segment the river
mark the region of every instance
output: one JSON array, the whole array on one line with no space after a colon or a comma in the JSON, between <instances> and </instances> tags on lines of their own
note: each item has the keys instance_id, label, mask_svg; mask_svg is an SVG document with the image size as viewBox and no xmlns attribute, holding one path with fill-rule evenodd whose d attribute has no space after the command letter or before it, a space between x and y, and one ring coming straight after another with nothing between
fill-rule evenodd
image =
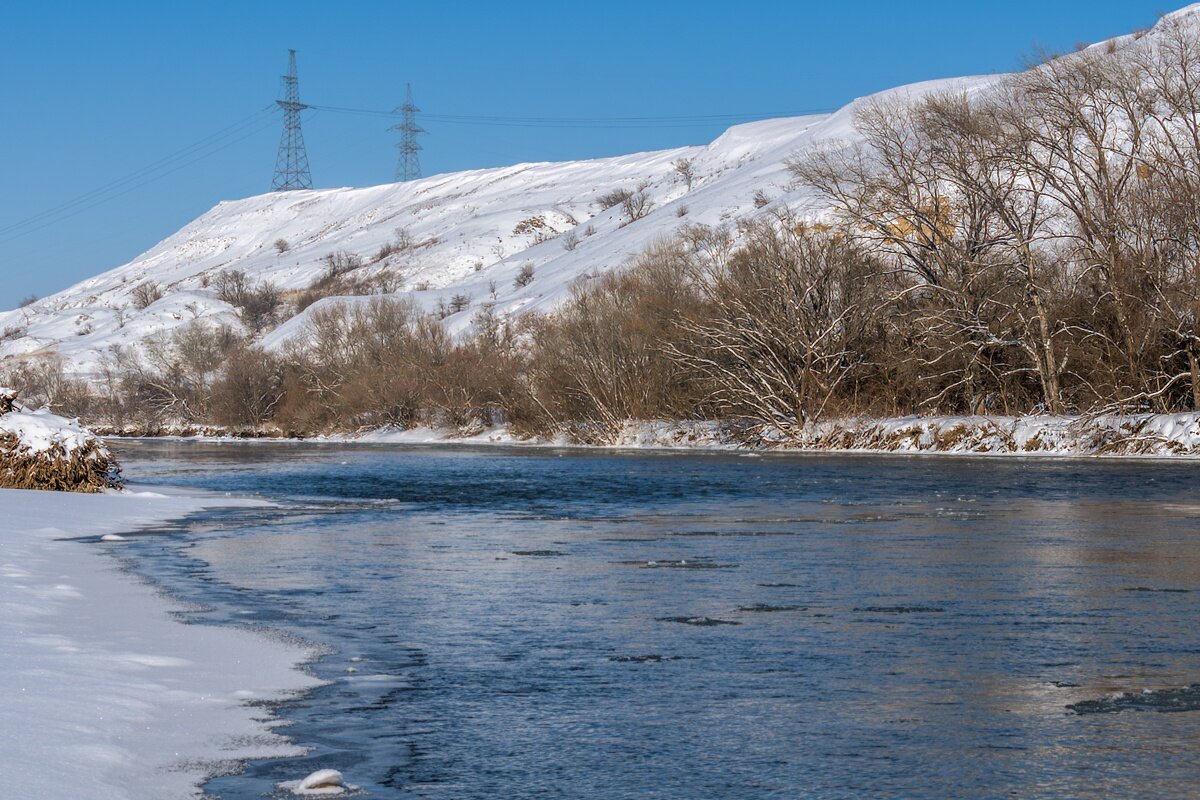
<instances>
[{"instance_id":1,"label":"river","mask_svg":"<svg viewBox=\"0 0 1200 800\"><path fill-rule=\"evenodd\" d=\"M331 683L278 709L289 736L313 750L306 758L249 763L241 774L213 778L205 791L227 799L274 796L276 784L330 766L371 797L464 798L1192 798L1200 775L1200 688L1200 567L1200 464L1179 462L880 456L630 453L526 449L158 441L117 444L133 486L167 483L266 498L277 507L212 512L136 540L124 551L134 569L194 606L193 623L261 626L318 644L327 652L310 669Z\"/></svg>"}]
</instances>

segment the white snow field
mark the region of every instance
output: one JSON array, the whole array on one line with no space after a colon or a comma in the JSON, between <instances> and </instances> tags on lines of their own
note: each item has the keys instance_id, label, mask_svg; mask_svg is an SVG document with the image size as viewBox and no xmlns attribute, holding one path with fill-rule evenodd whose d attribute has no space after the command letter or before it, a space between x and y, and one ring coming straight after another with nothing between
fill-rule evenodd
<instances>
[{"instance_id":1,"label":"white snow field","mask_svg":"<svg viewBox=\"0 0 1200 800\"><path fill-rule=\"evenodd\" d=\"M199 796L198 783L212 771L230 767L239 758L298 753L299 749L273 731L265 710L248 706L248 701L270 699L315 685L317 681L294 667L312 655L299 646L272 640L249 631L183 623L171 617L172 604L148 585L132 578L100 550L121 548L130 531L180 517L208 506L237 503L227 498L177 492L116 492L98 495L0 489L0 776L0 796L41 800L167 800ZM105 542L67 541L67 537L108 536Z\"/></svg>"}]
</instances>

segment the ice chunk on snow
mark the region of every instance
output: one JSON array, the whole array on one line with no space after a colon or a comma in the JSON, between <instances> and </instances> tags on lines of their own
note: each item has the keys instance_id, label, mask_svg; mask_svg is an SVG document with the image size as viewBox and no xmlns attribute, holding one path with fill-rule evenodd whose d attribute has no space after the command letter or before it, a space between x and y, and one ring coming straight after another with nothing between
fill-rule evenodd
<instances>
[{"instance_id":1,"label":"ice chunk on snow","mask_svg":"<svg viewBox=\"0 0 1200 800\"><path fill-rule=\"evenodd\" d=\"M350 789L356 788L351 785L347 785L341 772L331 769L323 769L312 773L302 780L286 782L279 784L280 788L291 791L294 795L307 796L324 796L339 795Z\"/></svg>"}]
</instances>

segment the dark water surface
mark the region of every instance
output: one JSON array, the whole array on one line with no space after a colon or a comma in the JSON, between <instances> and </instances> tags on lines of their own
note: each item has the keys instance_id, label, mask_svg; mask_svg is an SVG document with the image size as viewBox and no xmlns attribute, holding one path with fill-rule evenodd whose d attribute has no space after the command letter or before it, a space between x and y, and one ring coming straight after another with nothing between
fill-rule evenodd
<instances>
[{"instance_id":1,"label":"dark water surface","mask_svg":"<svg viewBox=\"0 0 1200 800\"><path fill-rule=\"evenodd\" d=\"M272 796L276 784L325 766L340 769L370 797L467 798L1191 798L1200 782L1200 687L1200 626L1200 465L1187 463L882 457L613 454L489 449L130 442L117 445L134 482L186 485L278 499L280 508L216 512L191 521L174 535L140 537L130 550L139 571L205 608L197 622L270 625L331 648L313 669L333 683L281 708L291 736L314 751L304 759L260 762L205 787L222 799Z\"/></svg>"}]
</instances>

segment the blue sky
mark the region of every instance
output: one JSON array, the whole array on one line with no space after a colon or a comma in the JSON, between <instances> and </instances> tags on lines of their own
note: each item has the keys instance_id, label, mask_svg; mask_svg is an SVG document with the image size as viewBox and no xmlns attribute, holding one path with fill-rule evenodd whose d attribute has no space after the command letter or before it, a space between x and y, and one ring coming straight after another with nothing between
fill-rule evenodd
<instances>
[{"instance_id":1,"label":"blue sky","mask_svg":"<svg viewBox=\"0 0 1200 800\"><path fill-rule=\"evenodd\" d=\"M1064 50L1154 23L1163 0L1008 0L1004 2L705 2L518 3L506 2L39 2L11 0L0 6L0 271L0 309L30 294L45 295L130 259L223 199L246 197L269 189L279 135L279 120L264 111L276 97L288 47L298 49L301 99L316 105L388 110L402 102L404 81L412 82L417 104L430 114L552 118L690 117L694 119L632 126L521 127L425 120L424 174L528 161L588 158L711 141L728 123L694 118L835 108L859 95L917 80L1015 69L1037 48ZM307 111L304 128L316 187L367 185L390 181L395 167L395 139L384 116Z\"/></svg>"}]
</instances>

